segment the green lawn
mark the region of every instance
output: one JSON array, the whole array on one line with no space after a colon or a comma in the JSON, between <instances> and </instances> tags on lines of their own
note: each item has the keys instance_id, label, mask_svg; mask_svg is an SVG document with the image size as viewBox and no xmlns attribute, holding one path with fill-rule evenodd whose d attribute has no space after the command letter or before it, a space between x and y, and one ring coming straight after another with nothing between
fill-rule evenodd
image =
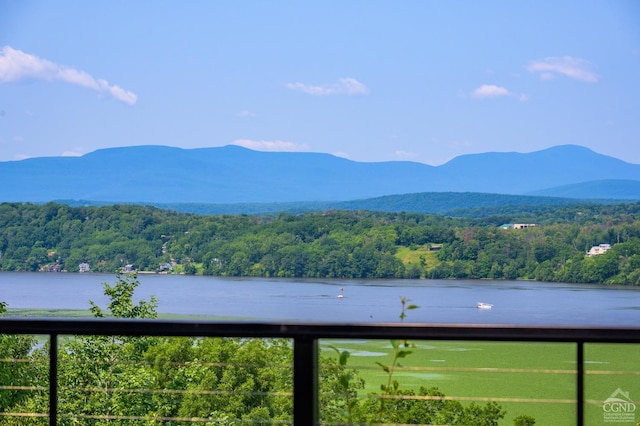
<instances>
[{"instance_id":1,"label":"green lawn","mask_svg":"<svg viewBox=\"0 0 640 426\"><path fill-rule=\"evenodd\" d=\"M90 319L95 317L90 310L45 309L13 308L8 308L5 317L10 318L24 317L33 318L85 318ZM176 319L200 320L215 321L238 320L239 321L251 319L250 317L237 317L209 315L190 315L182 314L158 313L158 318L167 320Z\"/></svg>"},{"instance_id":2,"label":"green lawn","mask_svg":"<svg viewBox=\"0 0 640 426\"><path fill-rule=\"evenodd\" d=\"M48 318L52 317L61 318L90 318L94 315L88 310L53 309L40 309L18 308L8 308L5 317L10 318L20 317L41 318Z\"/></svg>"},{"instance_id":3,"label":"green lawn","mask_svg":"<svg viewBox=\"0 0 640 426\"><path fill-rule=\"evenodd\" d=\"M594 422L588 424L604 424L603 402L619 389L629 394L630 399L634 401L636 407L634 415L635 421L640 424L640 345L620 344L590 344L585 346L585 370L587 374L585 379L586 411L585 418ZM630 422L614 424L636 424ZM601 423L596 423L596 419Z\"/></svg>"},{"instance_id":4,"label":"green lawn","mask_svg":"<svg viewBox=\"0 0 640 426\"><path fill-rule=\"evenodd\" d=\"M497 401L508 413L500 424L512 426L514 417L524 414L533 415L538 425L574 425L576 421L576 371L576 345L552 343L472 342L430 341L417 342L412 354L401 360L402 368L397 369L394 376L403 388L437 387L448 397L458 399L464 404L474 401L482 405L489 401ZM619 387L637 401L640 394L640 345L585 345L586 376L585 381L586 398L589 402L586 408L586 424L603 424L602 402ZM392 349L389 341L334 341L324 340L321 344L323 354L335 353L326 346L332 345L342 350L350 350L349 366L357 369L366 382L364 393L380 392L380 384L386 383L387 375L375 362L390 365Z\"/></svg>"},{"instance_id":5,"label":"green lawn","mask_svg":"<svg viewBox=\"0 0 640 426\"><path fill-rule=\"evenodd\" d=\"M437 251L429 251L428 245L414 246L413 248L402 246L397 247L396 257L402 261L406 266L410 264L420 265L423 263L429 270L434 268L441 262L436 258Z\"/></svg>"}]
</instances>

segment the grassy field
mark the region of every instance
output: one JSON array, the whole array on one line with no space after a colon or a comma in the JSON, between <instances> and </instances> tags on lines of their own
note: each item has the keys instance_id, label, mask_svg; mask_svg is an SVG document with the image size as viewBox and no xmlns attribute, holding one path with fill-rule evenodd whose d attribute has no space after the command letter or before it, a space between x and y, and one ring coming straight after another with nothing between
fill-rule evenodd
<instances>
[{"instance_id":1,"label":"grassy field","mask_svg":"<svg viewBox=\"0 0 640 426\"><path fill-rule=\"evenodd\" d=\"M585 419L592 420L600 420L601 423L587 423L591 424L604 424L603 401L613 395L619 389L628 394L635 403L636 410L634 418L636 423L640 424L640 345L610 344L591 344L585 346L585 370L587 374L585 379L586 409ZM634 423L626 422L617 424L636 424Z\"/></svg>"},{"instance_id":2,"label":"grassy field","mask_svg":"<svg viewBox=\"0 0 640 426\"><path fill-rule=\"evenodd\" d=\"M8 308L5 317L10 318L22 317L35 318L94 318L93 314L88 310L45 309L12 308ZM173 319L187 319L196 321L198 320L217 321L236 320L240 321L250 319L250 318L207 315L186 315L166 313L158 313L158 318L170 320Z\"/></svg>"},{"instance_id":3,"label":"grassy field","mask_svg":"<svg viewBox=\"0 0 640 426\"><path fill-rule=\"evenodd\" d=\"M4 316L9 318L14 317L46 318L56 317L61 318L89 318L93 316L89 310L47 309L24 309L8 308Z\"/></svg>"},{"instance_id":4,"label":"grassy field","mask_svg":"<svg viewBox=\"0 0 640 426\"><path fill-rule=\"evenodd\" d=\"M435 267L441 262L436 258L437 251L429 251L428 245L423 245L421 246L416 246L412 248L403 246L398 248L395 256L399 259L406 265L413 264L426 266L429 270Z\"/></svg>"},{"instance_id":5,"label":"grassy field","mask_svg":"<svg viewBox=\"0 0 640 426\"><path fill-rule=\"evenodd\" d=\"M399 382L402 388L437 387L448 397L460 400L464 405L473 401L483 405L490 400L499 403L508 413L500 424L512 426L514 417L525 414L535 417L537 425L576 425L576 344L533 343L425 341L417 342L412 354L402 360L402 367L396 370L393 377ZM618 387L637 399L640 395L640 345L585 345L586 376L585 381L585 397L588 402L585 413L585 425L604 425L602 404ZM349 366L357 370L367 384L363 394L380 391L380 384L386 383L387 375L376 362L388 365L392 362L392 348L389 341L327 341L321 343L325 356L334 353L328 346L350 351ZM636 421L640 421L640 414L636 414Z\"/></svg>"}]
</instances>

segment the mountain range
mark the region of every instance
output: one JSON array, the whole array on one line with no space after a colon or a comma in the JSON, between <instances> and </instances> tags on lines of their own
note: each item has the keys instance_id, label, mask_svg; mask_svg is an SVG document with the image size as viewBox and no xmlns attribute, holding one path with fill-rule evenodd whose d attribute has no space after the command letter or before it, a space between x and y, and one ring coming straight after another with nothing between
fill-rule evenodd
<instances>
[{"instance_id":1,"label":"mountain range","mask_svg":"<svg viewBox=\"0 0 640 426\"><path fill-rule=\"evenodd\" d=\"M147 145L96 150L81 157L42 157L0 163L0 202L43 202L55 200L95 200L111 202L182 203L261 203L315 201L348 201L393 195L432 192L467 192L500 194L549 196L588 199L640 200L640 165L603 155L578 145L562 145L531 153L485 153L459 156L440 166L404 161L376 162L358 162L328 154L296 152L262 152L231 145L222 147L192 149Z\"/></svg>"}]
</instances>

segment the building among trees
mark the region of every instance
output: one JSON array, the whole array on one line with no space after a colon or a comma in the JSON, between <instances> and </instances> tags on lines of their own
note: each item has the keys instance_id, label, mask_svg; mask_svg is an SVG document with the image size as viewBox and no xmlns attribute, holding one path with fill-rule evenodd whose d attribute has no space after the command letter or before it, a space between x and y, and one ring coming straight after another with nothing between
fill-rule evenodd
<instances>
[{"instance_id":1,"label":"building among trees","mask_svg":"<svg viewBox=\"0 0 640 426\"><path fill-rule=\"evenodd\" d=\"M609 244L599 244L601 245L591 247L591 249L587 252L586 256L588 257L592 257L598 255L606 253L611 247L611 245Z\"/></svg>"}]
</instances>

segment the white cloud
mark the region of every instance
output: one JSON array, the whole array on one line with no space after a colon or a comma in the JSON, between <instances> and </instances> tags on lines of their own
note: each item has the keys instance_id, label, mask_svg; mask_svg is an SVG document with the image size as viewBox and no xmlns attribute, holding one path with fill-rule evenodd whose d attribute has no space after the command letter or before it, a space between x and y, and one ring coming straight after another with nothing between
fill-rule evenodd
<instances>
[{"instance_id":1,"label":"white cloud","mask_svg":"<svg viewBox=\"0 0 640 426\"><path fill-rule=\"evenodd\" d=\"M0 84L29 79L52 81L57 80L91 89L101 93L106 93L118 100L131 105L136 104L137 96L132 92L127 91L119 86L109 84L106 80L96 79L86 72L51 62L23 52L5 45L0 51Z\"/></svg>"},{"instance_id":2,"label":"white cloud","mask_svg":"<svg viewBox=\"0 0 640 426\"><path fill-rule=\"evenodd\" d=\"M482 99L487 98L495 98L504 96L517 98L522 103L529 101L528 95L523 93L519 94L514 93L505 88L500 86L487 84L483 84L472 92L471 93L471 97Z\"/></svg>"},{"instance_id":3,"label":"white cloud","mask_svg":"<svg viewBox=\"0 0 640 426\"><path fill-rule=\"evenodd\" d=\"M242 110L236 114L236 116L241 117L255 117L256 115L256 114L248 110Z\"/></svg>"},{"instance_id":4,"label":"white cloud","mask_svg":"<svg viewBox=\"0 0 640 426\"><path fill-rule=\"evenodd\" d=\"M83 155L82 153L74 151L64 151L61 155L61 156L66 157L78 157Z\"/></svg>"},{"instance_id":5,"label":"white cloud","mask_svg":"<svg viewBox=\"0 0 640 426\"><path fill-rule=\"evenodd\" d=\"M337 83L321 85L319 86L310 85L298 82L294 83L289 83L285 86L290 90L299 91L311 95L317 96L338 95L363 95L369 93L369 89L364 84L353 78L341 78Z\"/></svg>"},{"instance_id":6,"label":"white cloud","mask_svg":"<svg viewBox=\"0 0 640 426\"><path fill-rule=\"evenodd\" d=\"M529 72L540 73L540 78L544 80L554 79L557 75L562 75L580 81L594 83L598 81L599 77L591 70L593 66L590 62L579 58L567 56L561 57L548 57L541 60L531 61L526 67Z\"/></svg>"},{"instance_id":7,"label":"white cloud","mask_svg":"<svg viewBox=\"0 0 640 426\"><path fill-rule=\"evenodd\" d=\"M266 151L279 152L283 151L288 152L299 152L308 151L309 147L304 144L296 144L291 142L281 141L258 141L246 139L237 139L232 144L259 151Z\"/></svg>"},{"instance_id":8,"label":"white cloud","mask_svg":"<svg viewBox=\"0 0 640 426\"><path fill-rule=\"evenodd\" d=\"M510 92L505 88L500 86L483 84L479 87L473 91L472 96L479 98L491 98L503 96L509 96Z\"/></svg>"}]
</instances>

